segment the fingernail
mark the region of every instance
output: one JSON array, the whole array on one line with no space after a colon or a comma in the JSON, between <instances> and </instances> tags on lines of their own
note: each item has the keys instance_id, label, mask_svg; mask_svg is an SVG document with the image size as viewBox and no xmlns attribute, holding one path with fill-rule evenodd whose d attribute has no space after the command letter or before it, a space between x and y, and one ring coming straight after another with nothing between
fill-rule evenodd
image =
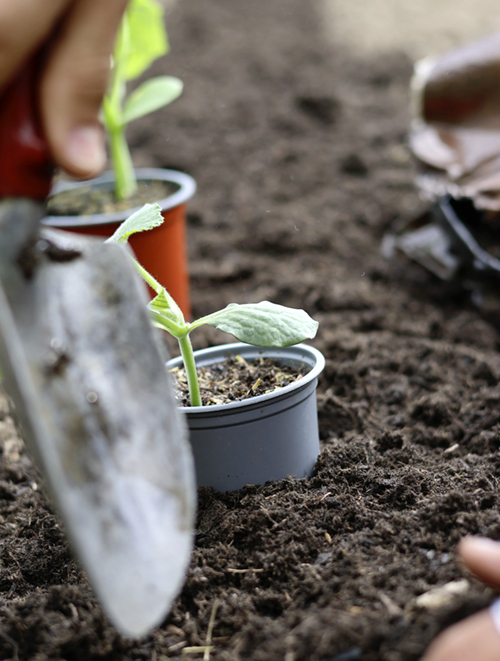
<instances>
[{"instance_id":1,"label":"fingernail","mask_svg":"<svg viewBox=\"0 0 500 661\"><path fill-rule=\"evenodd\" d=\"M100 127L93 125L84 125L75 127L70 131L66 139L65 152L70 165L76 170L86 173L90 175L100 172L105 167L106 161L106 156L103 133Z\"/></svg>"}]
</instances>

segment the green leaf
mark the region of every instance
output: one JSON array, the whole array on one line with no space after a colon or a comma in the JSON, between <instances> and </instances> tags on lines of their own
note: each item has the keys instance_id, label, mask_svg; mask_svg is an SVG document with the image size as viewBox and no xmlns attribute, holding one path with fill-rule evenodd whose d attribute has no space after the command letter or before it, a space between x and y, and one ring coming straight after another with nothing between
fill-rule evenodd
<instances>
[{"instance_id":1,"label":"green leaf","mask_svg":"<svg viewBox=\"0 0 500 661\"><path fill-rule=\"evenodd\" d=\"M125 104L122 117L122 121L124 125L131 121L150 113L170 103L179 97L182 92L183 86L182 81L177 78L170 76L162 76L148 80L136 88L130 95Z\"/></svg>"},{"instance_id":2,"label":"green leaf","mask_svg":"<svg viewBox=\"0 0 500 661\"><path fill-rule=\"evenodd\" d=\"M152 318L156 325L167 330L175 336L178 337L185 335L187 328L182 311L167 290L162 288L158 295L147 305L152 314Z\"/></svg>"},{"instance_id":3,"label":"green leaf","mask_svg":"<svg viewBox=\"0 0 500 661\"><path fill-rule=\"evenodd\" d=\"M106 242L123 243L127 242L130 236L136 233L152 229L161 225L164 220L162 215L160 205L156 204L146 204L123 222L116 230L113 235L106 240Z\"/></svg>"},{"instance_id":4,"label":"green leaf","mask_svg":"<svg viewBox=\"0 0 500 661\"><path fill-rule=\"evenodd\" d=\"M167 35L163 20L163 8L157 0L131 0L127 9L126 18L128 22L129 34L127 59L124 74L126 80L131 80L140 76L155 60L168 52L169 48Z\"/></svg>"},{"instance_id":5,"label":"green leaf","mask_svg":"<svg viewBox=\"0 0 500 661\"><path fill-rule=\"evenodd\" d=\"M257 304L230 304L225 309L202 318L189 325L190 330L204 324L208 324L218 329L231 334L240 341L263 347L283 347L296 344L306 339L312 339L316 335L318 324L305 311L286 307L264 301Z\"/></svg>"}]
</instances>

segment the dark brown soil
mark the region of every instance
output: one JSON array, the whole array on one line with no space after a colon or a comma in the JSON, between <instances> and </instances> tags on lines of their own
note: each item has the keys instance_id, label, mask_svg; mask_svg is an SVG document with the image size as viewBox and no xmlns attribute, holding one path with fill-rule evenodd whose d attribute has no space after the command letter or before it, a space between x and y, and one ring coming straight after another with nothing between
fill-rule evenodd
<instances>
[{"instance_id":1,"label":"dark brown soil","mask_svg":"<svg viewBox=\"0 0 500 661\"><path fill-rule=\"evenodd\" d=\"M247 399L272 392L291 384L301 378L306 372L299 367L280 363L263 357L256 361L247 362L242 356L237 355L222 362L207 366L199 367L197 371L200 393L203 405L218 405ZM176 398L181 406L190 406L189 390L185 368L171 368L170 373L173 380L173 385Z\"/></svg>"},{"instance_id":2,"label":"dark brown soil","mask_svg":"<svg viewBox=\"0 0 500 661\"><path fill-rule=\"evenodd\" d=\"M117 200L113 189L92 190L90 186L84 186L59 193L51 197L48 202L48 212L52 215L57 216L88 215L109 213L127 210L164 199L176 191L177 186L168 182L152 181L137 181L137 192L131 197L124 200Z\"/></svg>"},{"instance_id":3,"label":"dark brown soil","mask_svg":"<svg viewBox=\"0 0 500 661\"><path fill-rule=\"evenodd\" d=\"M189 240L194 315L201 316L229 304L266 300L305 309L321 323L315 345L325 353L327 363L318 388L322 452L311 480L288 480L223 495L207 489L200 491L196 546L185 586L165 624L142 642L125 641L108 625L71 552L1 398L0 435L3 445L0 484L0 659L125 661L203 658L181 649L205 643L211 613L215 612L211 661L413 661L443 627L490 603L492 592L466 574L455 558L456 542L468 532L500 539L500 403L499 298L441 283L417 266L404 261L384 262L379 253L381 237L395 218L411 218L426 210L414 189L412 166L406 146L408 87L412 64L402 52L363 62L354 53L328 48L310 0L181 0L169 19L172 53L153 69L182 77L186 92L176 104L129 128L137 165L174 166L195 175L199 188L189 210ZM462 592L431 608L416 599L419 595L467 576ZM227 340L214 330L199 330L192 339L200 347Z\"/></svg>"}]
</instances>

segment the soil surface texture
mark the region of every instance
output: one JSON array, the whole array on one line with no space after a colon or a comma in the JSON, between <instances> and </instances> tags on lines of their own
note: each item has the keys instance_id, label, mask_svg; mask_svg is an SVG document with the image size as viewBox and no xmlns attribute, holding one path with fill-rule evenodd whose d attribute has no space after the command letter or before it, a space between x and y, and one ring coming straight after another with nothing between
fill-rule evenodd
<instances>
[{"instance_id":1,"label":"soil surface texture","mask_svg":"<svg viewBox=\"0 0 500 661\"><path fill-rule=\"evenodd\" d=\"M222 362L197 368L197 374L201 398L203 405L217 405L244 400L276 391L297 381L309 371L305 367L285 364L265 358L248 362L242 357L238 355L229 357ZM185 369L177 367L169 370L172 379L175 396L180 405L184 407L190 406L189 386Z\"/></svg>"},{"instance_id":2,"label":"soil surface texture","mask_svg":"<svg viewBox=\"0 0 500 661\"><path fill-rule=\"evenodd\" d=\"M189 206L188 225L193 315L199 317L230 304L267 300L305 310L321 323L314 344L327 358L317 391L322 451L311 479L283 481L224 494L200 489L195 548L185 586L164 624L141 642L120 637L108 623L72 553L35 468L16 430L4 396L0 400L0 660L126 661L203 658L203 653L182 653L185 648L205 645L212 616L210 661L410 661L419 659L432 639L447 626L491 602L495 594L466 573L455 558L456 541L468 533L500 538L500 410L499 301L490 293L447 285L403 258L386 262L380 255L381 238L395 220L407 221L427 210L414 188L414 170L407 147L410 58L399 50L362 60L346 46L327 44L315 5L309 0L181 0L168 17L172 53L153 67L155 74L179 75L186 87L179 101L130 127L130 142L138 166L175 167L195 176L199 190ZM214 329L197 329L192 336L196 349L232 339ZM430 592L451 583L442 594Z\"/></svg>"},{"instance_id":3,"label":"soil surface texture","mask_svg":"<svg viewBox=\"0 0 500 661\"><path fill-rule=\"evenodd\" d=\"M80 187L59 193L49 198L47 206L49 215L60 216L73 216L112 213L118 211L124 211L147 204L152 200L157 201L162 200L175 192L179 188L169 182L152 181L137 181L137 190L132 197L125 200L117 200L112 188L96 190L85 184Z\"/></svg>"}]
</instances>

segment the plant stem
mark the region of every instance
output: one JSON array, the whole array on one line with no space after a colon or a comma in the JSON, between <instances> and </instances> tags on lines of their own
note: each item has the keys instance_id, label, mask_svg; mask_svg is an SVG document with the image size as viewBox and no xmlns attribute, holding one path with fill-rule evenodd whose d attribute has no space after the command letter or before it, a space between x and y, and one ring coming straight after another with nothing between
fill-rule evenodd
<instances>
[{"instance_id":1,"label":"plant stem","mask_svg":"<svg viewBox=\"0 0 500 661\"><path fill-rule=\"evenodd\" d=\"M111 156L116 179L115 189L115 193L118 200L128 199L137 191L137 184L130 152L125 137L124 128L120 127L110 131L109 135Z\"/></svg>"},{"instance_id":2,"label":"plant stem","mask_svg":"<svg viewBox=\"0 0 500 661\"><path fill-rule=\"evenodd\" d=\"M114 68L111 86L104 100L103 107L106 127L109 137L111 155L115 177L115 195L118 200L128 199L137 191L137 184L134 169L129 149L125 137L125 126L122 120L123 112L122 108L126 89L125 63L130 53L130 27L127 13L125 13L121 22L116 41L114 52Z\"/></svg>"},{"instance_id":3,"label":"plant stem","mask_svg":"<svg viewBox=\"0 0 500 661\"><path fill-rule=\"evenodd\" d=\"M178 339L182 357L186 373L190 397L191 406L202 406L198 380L196 370L196 366L191 342L188 333L186 335Z\"/></svg>"},{"instance_id":4,"label":"plant stem","mask_svg":"<svg viewBox=\"0 0 500 661\"><path fill-rule=\"evenodd\" d=\"M153 289L158 295L163 288L153 276L135 259L132 260L136 269L141 276L152 289Z\"/></svg>"}]
</instances>

